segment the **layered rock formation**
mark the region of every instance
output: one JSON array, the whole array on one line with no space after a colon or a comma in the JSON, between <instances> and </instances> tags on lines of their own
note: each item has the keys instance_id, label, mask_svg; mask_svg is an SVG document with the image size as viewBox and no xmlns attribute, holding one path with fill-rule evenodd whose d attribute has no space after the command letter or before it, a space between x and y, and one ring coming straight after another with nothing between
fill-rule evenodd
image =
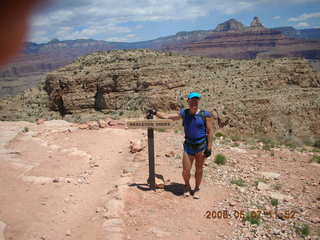
<instances>
[{"instance_id":1,"label":"layered rock formation","mask_svg":"<svg viewBox=\"0 0 320 240\"><path fill-rule=\"evenodd\" d=\"M225 22L218 25L215 29L216 32L220 32L233 31L241 31L245 29L245 26L240 22L232 18L232 19L229 20Z\"/></svg>"},{"instance_id":2,"label":"layered rock formation","mask_svg":"<svg viewBox=\"0 0 320 240\"><path fill-rule=\"evenodd\" d=\"M254 17L250 25L250 27L257 27L264 28L264 27L259 18L257 17L258 16Z\"/></svg>"},{"instance_id":3,"label":"layered rock formation","mask_svg":"<svg viewBox=\"0 0 320 240\"><path fill-rule=\"evenodd\" d=\"M60 41L55 39L45 44L26 43L25 52L11 63L4 67L0 67L0 97L10 95L14 95L29 87L34 87L47 72L51 71L70 63L80 56L86 55L98 51L103 51L115 49L129 49L144 48L180 51L186 54L225 58L244 59L278 57L302 57L310 59L320 59L320 41L306 41L302 39L293 39L281 34L282 30L274 30L265 28L257 16L248 28L233 18L217 26L215 30L203 30L187 32L179 32L172 36L163 37L148 41L129 43L123 43L100 41L89 39ZM303 32L285 28L283 32L292 37L307 36ZM315 37L319 35L319 31L315 29L310 32Z\"/></svg>"},{"instance_id":4,"label":"layered rock formation","mask_svg":"<svg viewBox=\"0 0 320 240\"><path fill-rule=\"evenodd\" d=\"M76 113L90 109L100 110L135 111L144 110L151 107L166 111L171 110L178 110L185 102L185 97L189 91L199 91L204 95L202 107L214 112L222 122L227 123L226 129L232 132L281 136L314 137L320 134L320 123L318 119L320 114L320 75L312 69L308 61L300 59L286 59L232 60L214 59L199 57L190 57L169 53L146 50L139 50L135 51L115 51L95 54L80 58L74 63L49 74L46 80L46 87L50 100L50 108L63 114Z\"/></svg>"},{"instance_id":5,"label":"layered rock formation","mask_svg":"<svg viewBox=\"0 0 320 240\"><path fill-rule=\"evenodd\" d=\"M320 59L320 41L306 41L306 40L290 38L286 36L279 31L265 28L258 17L255 17L252 21L250 27L246 27L234 19L230 20L218 25L215 31L212 32L202 40L184 43L169 44L165 48L166 50L179 51L185 54L205 56L221 58L240 59L268 58L271 57L303 57L309 59Z\"/></svg>"}]
</instances>

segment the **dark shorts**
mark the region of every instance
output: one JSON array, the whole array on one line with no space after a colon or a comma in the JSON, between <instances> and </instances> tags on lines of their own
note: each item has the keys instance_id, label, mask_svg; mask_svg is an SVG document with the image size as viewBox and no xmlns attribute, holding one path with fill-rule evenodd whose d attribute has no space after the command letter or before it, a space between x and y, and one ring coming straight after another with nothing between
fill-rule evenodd
<instances>
[{"instance_id":1,"label":"dark shorts","mask_svg":"<svg viewBox=\"0 0 320 240\"><path fill-rule=\"evenodd\" d=\"M206 141L204 143L198 146L194 146L186 143L183 144L184 152L185 152L190 155L195 155L197 153L204 151L206 148L207 150L208 145Z\"/></svg>"}]
</instances>

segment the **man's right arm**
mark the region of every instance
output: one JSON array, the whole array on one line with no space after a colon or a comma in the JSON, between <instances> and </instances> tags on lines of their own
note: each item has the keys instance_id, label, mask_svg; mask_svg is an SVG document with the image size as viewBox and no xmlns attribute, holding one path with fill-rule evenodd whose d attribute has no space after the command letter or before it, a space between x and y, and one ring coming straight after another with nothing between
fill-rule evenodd
<instances>
[{"instance_id":1,"label":"man's right arm","mask_svg":"<svg viewBox=\"0 0 320 240\"><path fill-rule=\"evenodd\" d=\"M177 120L181 119L180 113L179 112L175 113L169 114L162 112L158 112L157 111L156 116L161 119L166 119Z\"/></svg>"}]
</instances>

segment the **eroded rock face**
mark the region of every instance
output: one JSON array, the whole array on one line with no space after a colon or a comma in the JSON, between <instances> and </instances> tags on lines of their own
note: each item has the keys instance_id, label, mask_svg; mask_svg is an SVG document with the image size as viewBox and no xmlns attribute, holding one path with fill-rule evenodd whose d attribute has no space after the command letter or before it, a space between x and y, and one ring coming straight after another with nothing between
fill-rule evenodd
<instances>
[{"instance_id":1,"label":"eroded rock face","mask_svg":"<svg viewBox=\"0 0 320 240\"><path fill-rule=\"evenodd\" d=\"M165 94L172 89L184 87L189 76L184 71L189 68L182 65L179 57L170 57L168 53L163 53L147 50L136 51L116 51L108 53L104 52L80 58L74 63L52 73L48 74L46 82L46 89L50 97L50 107L54 110L59 111L63 114L86 109L91 109L102 110L106 109L113 110L135 110L147 107L155 107L168 110L171 109L179 109L176 96Z\"/></svg>"},{"instance_id":2,"label":"eroded rock face","mask_svg":"<svg viewBox=\"0 0 320 240\"><path fill-rule=\"evenodd\" d=\"M240 22L234 19L231 19L227 21L218 25L215 30L215 31L219 32L234 31L241 31L245 29L245 26Z\"/></svg>"},{"instance_id":3,"label":"eroded rock face","mask_svg":"<svg viewBox=\"0 0 320 240\"><path fill-rule=\"evenodd\" d=\"M213 112L215 116L219 116L220 122L227 130L241 134L261 134L277 136L296 136L300 137L320 135L320 125L318 120L320 113L320 78L319 73L314 71L308 61L301 59L273 59L239 60L217 59L202 57L193 57L148 50L134 50L130 51L122 51L102 52L80 58L74 63L49 74L46 81L46 88L49 95L51 108L62 113L73 113L95 109L100 110L142 111L148 108L156 108L163 111L177 111L184 103L186 107L186 94L191 91L199 91L204 95L200 107Z\"/></svg>"}]
</instances>

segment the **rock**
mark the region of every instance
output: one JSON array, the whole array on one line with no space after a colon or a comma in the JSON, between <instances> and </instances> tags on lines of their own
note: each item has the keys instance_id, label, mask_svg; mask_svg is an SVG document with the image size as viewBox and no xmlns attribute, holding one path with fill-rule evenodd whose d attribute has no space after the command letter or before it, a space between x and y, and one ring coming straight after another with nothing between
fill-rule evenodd
<instances>
[{"instance_id":1,"label":"rock","mask_svg":"<svg viewBox=\"0 0 320 240\"><path fill-rule=\"evenodd\" d=\"M314 217L316 218L312 218L311 221L311 222L315 224L319 224L320 222L320 217Z\"/></svg>"},{"instance_id":2,"label":"rock","mask_svg":"<svg viewBox=\"0 0 320 240\"><path fill-rule=\"evenodd\" d=\"M238 190L242 193L245 193L247 191L247 187L243 187L237 186Z\"/></svg>"},{"instance_id":3,"label":"rock","mask_svg":"<svg viewBox=\"0 0 320 240\"><path fill-rule=\"evenodd\" d=\"M37 126L38 125L44 124L45 120L46 119L38 119L36 122Z\"/></svg>"},{"instance_id":4,"label":"rock","mask_svg":"<svg viewBox=\"0 0 320 240\"><path fill-rule=\"evenodd\" d=\"M257 189L262 191L270 189L270 185L267 184L262 182L258 182Z\"/></svg>"},{"instance_id":5,"label":"rock","mask_svg":"<svg viewBox=\"0 0 320 240\"><path fill-rule=\"evenodd\" d=\"M23 176L22 179L23 181L28 182L29 182L37 184L44 184L49 183L53 181L53 179L49 177L37 176Z\"/></svg>"},{"instance_id":6,"label":"rock","mask_svg":"<svg viewBox=\"0 0 320 240\"><path fill-rule=\"evenodd\" d=\"M130 146L129 146L131 154L132 153L134 153L139 152L143 150L145 146L144 147L141 140L133 140L135 141L130 141Z\"/></svg>"},{"instance_id":7,"label":"rock","mask_svg":"<svg viewBox=\"0 0 320 240\"><path fill-rule=\"evenodd\" d=\"M170 152L165 154L165 157L174 157L175 155L176 154L172 151L170 151Z\"/></svg>"},{"instance_id":8,"label":"rock","mask_svg":"<svg viewBox=\"0 0 320 240\"><path fill-rule=\"evenodd\" d=\"M165 181L163 176L158 174L156 174L155 178L156 188L164 189L165 185Z\"/></svg>"},{"instance_id":9,"label":"rock","mask_svg":"<svg viewBox=\"0 0 320 240\"><path fill-rule=\"evenodd\" d=\"M264 28L264 27L259 18L257 17L258 16L254 17L250 25L250 27L255 27Z\"/></svg>"},{"instance_id":10,"label":"rock","mask_svg":"<svg viewBox=\"0 0 320 240\"><path fill-rule=\"evenodd\" d=\"M147 158L143 152L139 152L135 154L133 160L133 162L142 162L147 160Z\"/></svg>"},{"instance_id":11,"label":"rock","mask_svg":"<svg viewBox=\"0 0 320 240\"><path fill-rule=\"evenodd\" d=\"M107 123L108 122L104 122L106 121L100 119L100 120L97 121L100 128L106 128L108 126Z\"/></svg>"},{"instance_id":12,"label":"rock","mask_svg":"<svg viewBox=\"0 0 320 240\"><path fill-rule=\"evenodd\" d=\"M54 183L59 183L60 179L59 178L55 178L51 181Z\"/></svg>"},{"instance_id":13,"label":"rock","mask_svg":"<svg viewBox=\"0 0 320 240\"><path fill-rule=\"evenodd\" d=\"M259 173L268 179L279 179L280 175L280 174L273 172L261 172Z\"/></svg>"},{"instance_id":14,"label":"rock","mask_svg":"<svg viewBox=\"0 0 320 240\"><path fill-rule=\"evenodd\" d=\"M104 207L106 211L105 216L108 219L114 218L118 218L123 209L124 205L122 201L121 200L111 199L106 202Z\"/></svg>"},{"instance_id":15,"label":"rock","mask_svg":"<svg viewBox=\"0 0 320 240\"><path fill-rule=\"evenodd\" d=\"M2 222L1 220L0 223L0 240L5 240L5 237L4 232L6 227L6 223Z\"/></svg>"},{"instance_id":16,"label":"rock","mask_svg":"<svg viewBox=\"0 0 320 240\"><path fill-rule=\"evenodd\" d=\"M215 31L220 32L235 31L239 31L244 30L245 27L244 26L242 23L234 19L231 19L227 21L218 25L215 29Z\"/></svg>"},{"instance_id":17,"label":"rock","mask_svg":"<svg viewBox=\"0 0 320 240\"><path fill-rule=\"evenodd\" d=\"M119 120L110 120L109 122L108 120L108 125L111 126L124 126L127 124L123 121Z\"/></svg>"},{"instance_id":18,"label":"rock","mask_svg":"<svg viewBox=\"0 0 320 240\"><path fill-rule=\"evenodd\" d=\"M122 232L122 230L123 222L121 218L112 218L114 219L109 219L105 220L105 222L103 224L103 228L108 232Z\"/></svg>"},{"instance_id":19,"label":"rock","mask_svg":"<svg viewBox=\"0 0 320 240\"><path fill-rule=\"evenodd\" d=\"M170 236L171 234L168 232L156 227L154 227L150 229L149 232L153 233L158 238L165 238Z\"/></svg>"},{"instance_id":20,"label":"rock","mask_svg":"<svg viewBox=\"0 0 320 240\"><path fill-rule=\"evenodd\" d=\"M285 200L287 201L292 199L292 197L287 195L282 194L277 192L270 192L269 195L271 198L281 200L281 201Z\"/></svg>"},{"instance_id":21,"label":"rock","mask_svg":"<svg viewBox=\"0 0 320 240\"><path fill-rule=\"evenodd\" d=\"M88 124L88 128L91 130L98 130L99 129L99 125L98 122L94 121L90 121L86 124Z\"/></svg>"},{"instance_id":22,"label":"rock","mask_svg":"<svg viewBox=\"0 0 320 240\"><path fill-rule=\"evenodd\" d=\"M71 237L71 230L70 229L68 230L67 231L65 235L69 237L70 235Z\"/></svg>"},{"instance_id":23,"label":"rock","mask_svg":"<svg viewBox=\"0 0 320 240\"><path fill-rule=\"evenodd\" d=\"M79 123L78 128L84 130L85 129L89 129L89 128L88 124L80 124Z\"/></svg>"}]
</instances>

